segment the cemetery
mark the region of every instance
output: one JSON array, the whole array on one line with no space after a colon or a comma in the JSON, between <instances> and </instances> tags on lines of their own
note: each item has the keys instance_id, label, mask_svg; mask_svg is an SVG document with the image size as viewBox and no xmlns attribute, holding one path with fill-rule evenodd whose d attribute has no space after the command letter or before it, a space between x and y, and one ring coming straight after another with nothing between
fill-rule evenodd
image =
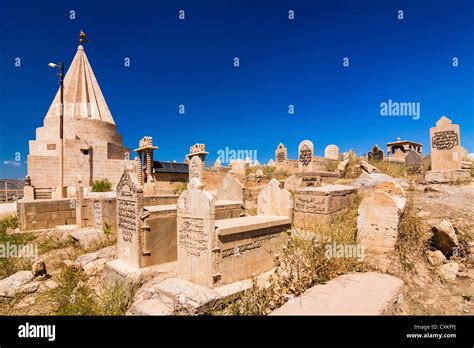
<instances>
[{"instance_id":1,"label":"cemetery","mask_svg":"<svg viewBox=\"0 0 474 348\"><path fill-rule=\"evenodd\" d=\"M41 306L42 297L61 285L61 272L72 272L94 292L102 281L118 278L120 290L127 291L127 301L115 315L238 314L266 315L405 314L426 314L417 304L420 296L412 287L432 286L435 291L443 291L445 282L454 282L465 288L472 277L474 246L467 233L473 227L474 213L466 201L474 199L472 163L461 143L461 127L443 115L430 130L430 154L423 157L422 144L412 140L386 142L386 152L376 144L366 154L358 155L351 149L343 151L335 144L323 144L314 139L302 139L297 146L297 158L289 158L293 150L280 142L268 164L260 164L256 158L237 158L225 164L218 158L212 166L205 161L209 153L204 142L182 147L183 162L160 161L160 150L152 135L143 136L132 153L124 144L83 48L80 44L64 80L64 105L66 122L60 133L58 109L61 94L56 95L35 138L29 142L28 169L23 198L17 202L15 215L4 221L5 235L38 243L40 251L35 260L3 274L0 280L0 313L24 313L39 303L39 314L58 314L62 311ZM328 244L335 250L362 250L364 258L354 255L344 258L323 257ZM448 308L436 307L439 314L454 314L473 307L458 300ZM248 301L257 303L271 297L258 311L245 312L241 303ZM455 213L437 216L444 200L451 200ZM111 189L96 193L94 183L106 181ZM419 274L408 273L416 268Z\"/></svg>"}]
</instances>

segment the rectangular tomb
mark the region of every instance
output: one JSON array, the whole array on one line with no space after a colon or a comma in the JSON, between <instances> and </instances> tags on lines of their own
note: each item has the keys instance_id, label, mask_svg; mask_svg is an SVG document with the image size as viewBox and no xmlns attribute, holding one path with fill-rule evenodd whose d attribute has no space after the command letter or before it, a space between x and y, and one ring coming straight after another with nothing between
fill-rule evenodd
<instances>
[{"instance_id":1,"label":"rectangular tomb","mask_svg":"<svg viewBox=\"0 0 474 348\"><path fill-rule=\"evenodd\" d=\"M274 265L275 257L280 253L285 243L287 232L291 226L291 214L292 204L291 197L288 191L280 189L278 182L274 178L258 196L258 216L251 216L229 219L216 220L216 199L210 192L204 190L201 182L194 177L188 185L188 189L181 194L177 204L178 222L178 271L179 277L198 284L212 288L253 277L271 269Z\"/></svg>"},{"instance_id":2,"label":"rectangular tomb","mask_svg":"<svg viewBox=\"0 0 474 348\"><path fill-rule=\"evenodd\" d=\"M341 185L328 185L323 187L301 189L296 191L295 196L295 203L293 221L295 228L305 230L313 230L318 224L325 223L330 223L333 219L346 211L350 206L355 196L356 188L351 186Z\"/></svg>"},{"instance_id":3,"label":"rectangular tomb","mask_svg":"<svg viewBox=\"0 0 474 348\"><path fill-rule=\"evenodd\" d=\"M290 229L291 219L284 216L249 216L238 219L231 219L219 220L215 222L217 240L217 244L214 250L216 261L217 269L214 277L214 281L219 284L226 284L256 276L274 267L276 255L281 255L282 249L285 244L286 238L286 231Z\"/></svg>"},{"instance_id":4,"label":"rectangular tomb","mask_svg":"<svg viewBox=\"0 0 474 348\"><path fill-rule=\"evenodd\" d=\"M144 207L144 213L149 212L145 221L145 223L149 228L144 231L142 258L143 258L142 265L147 266L160 264L177 260L177 211L176 204L165 204L167 205L147 206ZM216 207L215 214L216 220L237 218L244 214L243 203L235 201L216 201Z\"/></svg>"}]
</instances>

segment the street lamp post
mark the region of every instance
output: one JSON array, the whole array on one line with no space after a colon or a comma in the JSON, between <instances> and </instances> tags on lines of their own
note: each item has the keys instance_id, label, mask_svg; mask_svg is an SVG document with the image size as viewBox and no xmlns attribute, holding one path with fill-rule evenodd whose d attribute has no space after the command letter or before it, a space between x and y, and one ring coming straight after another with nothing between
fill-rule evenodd
<instances>
[{"instance_id":1,"label":"street lamp post","mask_svg":"<svg viewBox=\"0 0 474 348\"><path fill-rule=\"evenodd\" d=\"M59 164L59 198L64 198L64 143L63 134L64 112L64 99L63 92L64 70L64 63L60 62L59 64L49 63L48 66L52 68L59 68L59 73L58 73L60 89L60 123L59 128L60 134L59 155L60 153Z\"/></svg>"}]
</instances>

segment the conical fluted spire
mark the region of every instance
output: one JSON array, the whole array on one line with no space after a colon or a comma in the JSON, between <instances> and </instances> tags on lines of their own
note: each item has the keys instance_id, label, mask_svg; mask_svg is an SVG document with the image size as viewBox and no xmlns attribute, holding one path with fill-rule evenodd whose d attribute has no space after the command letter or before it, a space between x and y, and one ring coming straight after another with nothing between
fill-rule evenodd
<instances>
[{"instance_id":1,"label":"conical fluted spire","mask_svg":"<svg viewBox=\"0 0 474 348\"><path fill-rule=\"evenodd\" d=\"M83 46L79 44L77 52L64 78L64 117L80 117L100 120L110 123L115 124L113 118L107 105L86 55ZM46 120L50 115L59 116L60 92L58 91L46 115Z\"/></svg>"}]
</instances>

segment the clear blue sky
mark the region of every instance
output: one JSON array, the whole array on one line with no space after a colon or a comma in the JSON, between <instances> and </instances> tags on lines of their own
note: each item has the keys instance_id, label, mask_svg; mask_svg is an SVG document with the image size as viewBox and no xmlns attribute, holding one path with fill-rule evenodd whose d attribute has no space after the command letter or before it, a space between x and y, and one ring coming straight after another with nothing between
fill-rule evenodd
<instances>
[{"instance_id":1,"label":"clear blue sky","mask_svg":"<svg viewBox=\"0 0 474 348\"><path fill-rule=\"evenodd\" d=\"M40 127L57 89L56 76L46 63L64 60L68 67L76 51L79 30L83 29L92 41L85 49L125 145L134 149L143 135L151 135L159 149L154 156L158 159L182 161L190 146L197 142L205 142L211 164L220 149L257 150L258 160L263 163L274 157L274 150L280 141L287 145L290 158L297 158L297 144L304 139L312 139L317 155L322 155L326 145L334 143L343 151L353 148L360 154L367 152L374 144L384 145L398 136L424 144L424 153L429 153L429 128L444 114L461 126L461 144L474 153L473 63L474 31L474 2L470 0L433 0L385 1L377 0L259 1L255 0L127 1L100 2L92 1L0 1L0 117L2 124L0 135L0 177L19 178L26 174L26 164L11 165L18 151L26 161L29 140L35 138L35 128ZM381 117L379 104L389 99L402 102L420 102L421 118L415 121L410 117ZM186 20L178 20L179 9L185 9ZM180 103L186 106L186 115L177 113ZM288 10L295 10L295 21L288 20ZM233 67L233 57L240 57L240 68ZM342 67L343 57L351 59L349 68ZM459 57L459 68L452 67L452 57ZM131 58L131 68L124 67L124 57ZM288 114L288 104L295 105L295 115ZM404 20L397 20L398 9L404 10ZM76 20L69 20L69 10L75 10ZM15 67L15 57L21 57L21 67Z\"/></svg>"}]
</instances>

